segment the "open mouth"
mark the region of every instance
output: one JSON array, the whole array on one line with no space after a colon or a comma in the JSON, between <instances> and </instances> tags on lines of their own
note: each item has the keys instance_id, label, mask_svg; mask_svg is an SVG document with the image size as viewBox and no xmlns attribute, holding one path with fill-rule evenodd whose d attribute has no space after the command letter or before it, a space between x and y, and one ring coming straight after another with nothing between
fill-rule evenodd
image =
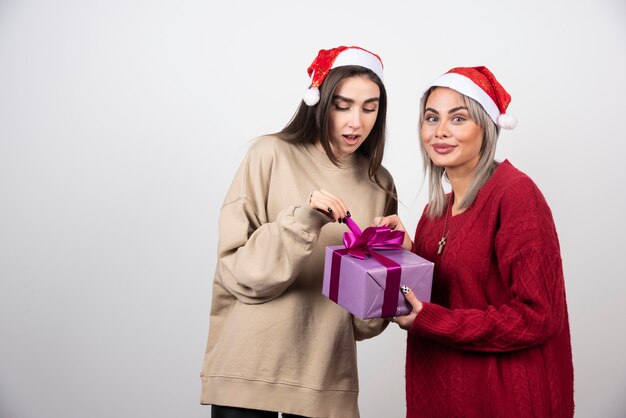
<instances>
[{"instance_id":1,"label":"open mouth","mask_svg":"<svg viewBox=\"0 0 626 418\"><path fill-rule=\"evenodd\" d=\"M344 138L348 144L353 145L357 143L360 137L360 135L343 135Z\"/></svg>"}]
</instances>

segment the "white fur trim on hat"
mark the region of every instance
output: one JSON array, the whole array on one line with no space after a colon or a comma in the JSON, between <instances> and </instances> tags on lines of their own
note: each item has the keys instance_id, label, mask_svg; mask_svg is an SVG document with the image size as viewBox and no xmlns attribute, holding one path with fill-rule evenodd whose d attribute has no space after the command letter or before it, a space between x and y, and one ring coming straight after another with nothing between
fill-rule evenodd
<instances>
[{"instance_id":1,"label":"white fur trim on hat","mask_svg":"<svg viewBox=\"0 0 626 418\"><path fill-rule=\"evenodd\" d=\"M493 121L498 125L498 118L500 114L498 107L491 97L481 88L468 78L462 75L455 73L447 73L442 75L433 82L431 86L449 87L479 102Z\"/></svg>"},{"instance_id":2,"label":"white fur trim on hat","mask_svg":"<svg viewBox=\"0 0 626 418\"><path fill-rule=\"evenodd\" d=\"M383 66L380 60L376 56L371 53L358 48L350 48L341 52L335 59L331 68L350 65L358 65L372 70L382 81L383 79Z\"/></svg>"}]
</instances>

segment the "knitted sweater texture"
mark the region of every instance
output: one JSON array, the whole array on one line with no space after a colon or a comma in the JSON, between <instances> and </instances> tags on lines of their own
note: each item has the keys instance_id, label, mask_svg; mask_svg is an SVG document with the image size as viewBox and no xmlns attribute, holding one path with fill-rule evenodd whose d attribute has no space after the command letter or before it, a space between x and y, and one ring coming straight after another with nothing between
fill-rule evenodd
<instances>
[{"instance_id":1,"label":"knitted sweater texture","mask_svg":"<svg viewBox=\"0 0 626 418\"><path fill-rule=\"evenodd\" d=\"M504 160L480 191L472 207L447 220L447 243L441 255L436 254L444 229L445 216L432 219L423 214L416 229L414 251L419 255L435 263L432 299L417 316L408 334L406 371L407 417L572 417L574 412L573 389L573 370L568 316L559 243L551 212L542 194L532 180Z\"/></svg>"},{"instance_id":2,"label":"knitted sweater texture","mask_svg":"<svg viewBox=\"0 0 626 418\"><path fill-rule=\"evenodd\" d=\"M343 199L357 224L369 226L375 216L396 213L396 201L368 178L368 161L360 155L353 155L338 168L313 145L290 143L273 136L266 136L255 141L237 172L220 212L218 258L213 284L209 335L202 371L202 403L284 412L312 417L358 418L358 379L356 365L356 341L372 337L382 332L387 323L380 319L365 321L359 320L321 294L325 246L341 244L346 225L330 222L330 218L308 206L309 193L322 188ZM393 179L384 168L378 174L386 190L394 191Z\"/></svg>"}]
</instances>

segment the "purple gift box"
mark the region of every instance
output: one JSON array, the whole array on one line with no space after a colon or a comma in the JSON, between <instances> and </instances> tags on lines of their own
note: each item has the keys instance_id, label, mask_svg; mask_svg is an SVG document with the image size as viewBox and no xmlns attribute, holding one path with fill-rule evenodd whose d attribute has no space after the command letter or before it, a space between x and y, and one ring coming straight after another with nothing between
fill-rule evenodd
<instances>
[{"instance_id":1,"label":"purple gift box","mask_svg":"<svg viewBox=\"0 0 626 418\"><path fill-rule=\"evenodd\" d=\"M322 293L360 319L387 317L405 315L411 312L412 308L400 291L400 285L405 285L412 289L420 301L430 301L434 264L409 251L402 249L390 249L376 250L374 256L370 253L362 259L348 254L344 246L331 246L326 248L323 287Z\"/></svg>"}]
</instances>

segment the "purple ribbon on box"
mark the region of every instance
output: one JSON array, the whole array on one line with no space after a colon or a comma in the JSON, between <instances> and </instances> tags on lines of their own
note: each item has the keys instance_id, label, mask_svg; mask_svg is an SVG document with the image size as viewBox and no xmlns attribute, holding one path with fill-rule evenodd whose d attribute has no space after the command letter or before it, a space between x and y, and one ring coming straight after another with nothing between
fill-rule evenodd
<instances>
[{"instance_id":1,"label":"purple ribbon on box","mask_svg":"<svg viewBox=\"0 0 626 418\"><path fill-rule=\"evenodd\" d=\"M344 219L351 232L344 232L344 243L345 249L334 250L332 256L329 289L329 299L338 302L339 276L341 265L341 256L348 255L362 259L369 254L384 266L387 270L387 274L382 309L382 317L391 317L395 315L398 301L398 293L400 289L401 265L373 250L392 249L401 249L405 232L392 230L387 227L369 227L362 231L352 219L348 217Z\"/></svg>"}]
</instances>

